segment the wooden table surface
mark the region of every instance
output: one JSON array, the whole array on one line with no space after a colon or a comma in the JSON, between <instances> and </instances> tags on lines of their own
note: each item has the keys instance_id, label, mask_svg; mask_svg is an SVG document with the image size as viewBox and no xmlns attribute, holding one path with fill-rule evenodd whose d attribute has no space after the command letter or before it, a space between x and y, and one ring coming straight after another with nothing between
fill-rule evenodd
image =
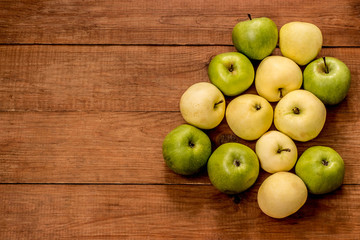
<instances>
[{"instance_id":1,"label":"wooden table surface","mask_svg":"<svg viewBox=\"0 0 360 240\"><path fill-rule=\"evenodd\" d=\"M223 1L207 0L158 1L100 0L50 0L30 1L0 0L0 228L0 239L173 239L360 239L360 107L360 4L359 0L327 1L299 0L292 1L230 0ZM184 122L179 111L179 97L190 85L202 81L208 81L207 66L212 57L222 52L235 51L231 41L231 32L236 23L247 18L247 12L254 17L268 16L280 27L289 21L302 21L314 23L323 31L324 45L319 55L339 58L349 66L352 76L351 88L346 99L337 106L327 108L328 114L324 129L316 139L306 143L296 143L300 154L309 146L322 145L333 147L344 158L346 169L343 187L332 193L320 196L309 196L305 205L292 216L279 220L268 217L260 211L256 199L258 189L262 181L270 175L261 170L257 183L250 189L236 196L223 195L210 184L206 171L191 177L182 177L169 170L163 161L161 148L162 142L167 133ZM244 143L254 149L255 141L246 142L233 135L224 121L215 129L207 131L215 148L223 143L231 141ZM253 85L247 92L256 93ZM273 54L281 55L277 48Z\"/></svg>"}]
</instances>

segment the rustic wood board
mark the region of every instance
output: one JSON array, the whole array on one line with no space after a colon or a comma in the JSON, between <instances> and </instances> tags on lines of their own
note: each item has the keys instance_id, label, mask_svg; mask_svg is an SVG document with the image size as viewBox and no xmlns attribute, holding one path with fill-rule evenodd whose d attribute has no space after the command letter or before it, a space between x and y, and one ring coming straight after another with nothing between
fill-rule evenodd
<instances>
[{"instance_id":1,"label":"rustic wood board","mask_svg":"<svg viewBox=\"0 0 360 240\"><path fill-rule=\"evenodd\" d=\"M359 222L360 214L360 189L359 185L345 185L335 193L324 195L320 197L309 197L305 205L295 214L285 219L273 219L265 216L255 204L258 186L254 187L235 198L222 194L211 186L177 185L33 185L0 185L2 206L1 204L0 234L3 239L93 239L152 238L211 239L337 239L356 239L360 234Z\"/></svg>"},{"instance_id":2,"label":"rustic wood board","mask_svg":"<svg viewBox=\"0 0 360 240\"><path fill-rule=\"evenodd\" d=\"M7 111L134 111L179 111L179 100L183 92L191 85L200 81L208 81L207 67L212 57L223 52L235 51L235 47L229 46L84 46L20 45L0 46L0 52L4 55L0 60L2 74L0 78L0 111ZM324 56L331 56L341 59L349 66L353 79L348 99L338 111L359 113L358 107L360 86L359 79L360 68L359 64L360 48L323 48L320 54ZM276 49L273 55L281 55L280 50ZM255 89L253 85L248 92L255 93ZM256 69L258 62L253 62Z\"/></svg>"},{"instance_id":3,"label":"rustic wood board","mask_svg":"<svg viewBox=\"0 0 360 240\"><path fill-rule=\"evenodd\" d=\"M171 129L184 122L179 112L122 112L116 113L32 112L10 112L1 114L0 124L2 128L0 135L1 156L0 176L1 182L42 183L59 183L63 182L74 183L195 183L209 183L205 170L195 177L182 177L173 173L167 168L162 159L161 147L164 137ZM355 184L360 182L360 165L357 155L360 151L358 143L359 129L354 126L348 124L349 119L341 120L341 114L330 112L328 116L326 125L318 138L306 143L297 143L300 155L307 147L318 145L324 145L332 147L338 151L344 159L347 169L344 181L348 184ZM221 142L236 141L246 144L255 150L255 141L248 142L235 137L224 121L219 127L208 132L216 148Z\"/></svg>"},{"instance_id":4,"label":"rustic wood board","mask_svg":"<svg viewBox=\"0 0 360 240\"><path fill-rule=\"evenodd\" d=\"M360 153L360 78L360 3L356 0L314 2L309 0L297 1L188 1L94 1L66 1L0 0L0 215L0 239L169 239L174 238L189 239L359 239L360 233L360 164L358 160ZM161 151L162 140L169 131L184 122L178 108L180 96L191 84L201 81L208 81L207 67L212 57L222 52L235 51L231 41L231 29L238 21L246 18L248 12L255 17L266 16L272 18L279 27L289 21L308 21L319 26L324 36L324 47L319 55L337 57L348 65L352 74L352 84L347 98L339 105L327 108L328 114L324 129L316 139L306 143L297 143L300 155L309 146L324 145L335 148L344 159L346 167L344 185L335 192L321 196L310 196L302 209L288 218L280 220L272 219L263 214L257 206L256 195L261 182L270 175L262 171L253 188L236 196L223 195L211 185L205 170L192 177L182 177L170 171L163 162ZM244 143L254 149L255 141L244 141L235 136L224 121L217 128L205 132L211 137L214 149L222 143L232 141ZM254 85L246 92L256 93ZM281 55L277 48L273 54ZM259 62L253 62L255 69Z\"/></svg>"},{"instance_id":5,"label":"rustic wood board","mask_svg":"<svg viewBox=\"0 0 360 240\"><path fill-rule=\"evenodd\" d=\"M267 1L257 0L199 1L187 0L179 1L157 0L156 2L143 0L135 2L127 0L113 1L102 1L94 0L84 1L80 0L68 1L64 0L56 1L46 1L24 0L20 1L6 0L0 0L0 43L79 44L147 44L161 45L165 44L188 45L231 45L231 32L233 27L238 21L247 19L248 12L255 17L265 16L274 20L279 27L290 21L302 21L311 22L319 26L324 34L324 46L360 46L360 41L358 34L360 29L359 20L360 13L358 0L335 0L325 1L299 0L289 1L279 0Z\"/></svg>"}]
</instances>

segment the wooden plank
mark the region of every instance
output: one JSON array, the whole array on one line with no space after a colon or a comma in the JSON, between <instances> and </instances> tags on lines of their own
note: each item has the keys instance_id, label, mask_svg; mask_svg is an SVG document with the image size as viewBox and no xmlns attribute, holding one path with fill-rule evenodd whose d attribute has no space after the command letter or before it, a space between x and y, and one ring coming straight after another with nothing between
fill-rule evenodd
<instances>
[{"instance_id":1,"label":"wooden plank","mask_svg":"<svg viewBox=\"0 0 360 240\"><path fill-rule=\"evenodd\" d=\"M0 46L0 52L4 55L0 59L0 111L161 111L178 111L178 106L181 95L190 85L200 81L208 81L207 66L213 56L225 52L234 51L234 47L222 46L166 46L162 47L152 46ZM360 48L323 48L319 56L331 56L339 58L349 66L353 79L348 99L338 111L359 112L357 105L360 100L360 68L358 62L360 58ZM254 84L249 92L255 93ZM276 48L275 55L279 55L280 51ZM258 66L258 62L254 62L254 67Z\"/></svg>"},{"instance_id":2,"label":"wooden plank","mask_svg":"<svg viewBox=\"0 0 360 240\"><path fill-rule=\"evenodd\" d=\"M212 54L211 47L185 47L117 46L0 46L0 51L5 56L0 59L1 74L0 79L0 111L83 111L177 111L179 99L183 91L192 84L199 81L207 81L207 63Z\"/></svg>"},{"instance_id":3,"label":"wooden plank","mask_svg":"<svg viewBox=\"0 0 360 240\"><path fill-rule=\"evenodd\" d=\"M165 183L169 181L186 181L173 174L166 168L162 157L161 148L162 141L167 132L160 130L170 127L174 127L182 122L178 112L164 113L143 112L129 113L40 113L26 112L24 113L1 113L2 130L0 134L1 143L0 158L0 182L40 182L44 183L59 182L85 183L89 182L130 183Z\"/></svg>"},{"instance_id":4,"label":"wooden plank","mask_svg":"<svg viewBox=\"0 0 360 240\"><path fill-rule=\"evenodd\" d=\"M117 183L162 184L175 183L198 184L210 184L205 170L193 177L182 177L169 170L163 161L161 148L164 137L174 128L184 122L179 112L103 112L99 113L69 112L2 112L0 116L0 178L0 182L13 183ZM358 115L351 113L340 114L335 111L329 113L325 127L318 138L306 143L297 143L300 155L308 146L323 145L333 147L344 159L346 165L345 184L360 184L360 163L358 159L360 152L359 139L360 133ZM213 130L207 131L214 145L214 149L221 144L230 141L241 142L255 150L255 141L245 141L235 137L224 121L221 125ZM268 175L262 171L259 177L259 182Z\"/></svg>"},{"instance_id":5,"label":"wooden plank","mask_svg":"<svg viewBox=\"0 0 360 240\"><path fill-rule=\"evenodd\" d=\"M78 0L74 1L59 0L45 1L26 1L0 0L0 43L90 44L195 44L216 45L231 44L231 33L232 29L238 21L247 19L247 14L250 13L255 17L267 16L274 20L279 28L286 23L292 21L300 21L311 22L319 26L323 33L325 46L360 46L360 40L358 34L360 30L358 0L346 0L342 1L332 0L325 3L321 1L301 0L292 1L280 0L266 2L259 0L250 0L242 1L230 0L225 3L221 1L194 1L190 0L180 1L173 1L161 0L154 3L150 1L141 0L136 2L124 0L118 1L99 1L95 0L87 1Z\"/></svg>"},{"instance_id":6,"label":"wooden plank","mask_svg":"<svg viewBox=\"0 0 360 240\"><path fill-rule=\"evenodd\" d=\"M256 199L258 186L252 188L235 199L219 192L211 186L179 186L173 185L143 186L55 185L0 185L1 195L0 213L2 217L0 221L0 239L125 239L179 239L313 239L357 239L360 234L360 185L346 185L333 193L317 197L310 196L304 206L295 214L287 218L279 220L273 219L263 214L258 207Z\"/></svg>"}]
</instances>

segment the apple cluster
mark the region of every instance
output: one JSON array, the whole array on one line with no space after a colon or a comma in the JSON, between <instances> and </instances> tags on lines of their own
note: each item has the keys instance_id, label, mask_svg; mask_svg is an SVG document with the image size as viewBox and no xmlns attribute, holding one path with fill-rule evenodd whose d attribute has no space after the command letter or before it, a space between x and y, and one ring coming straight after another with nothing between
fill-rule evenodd
<instances>
[{"instance_id":1,"label":"apple cluster","mask_svg":"<svg viewBox=\"0 0 360 240\"><path fill-rule=\"evenodd\" d=\"M184 92L180 100L180 112L187 123L177 127L165 137L162 148L164 159L168 167L178 174L191 175L206 166L210 181L219 190L227 194L237 194L250 188L257 180L260 167L271 174L260 186L257 199L260 209L269 216L276 218L286 217L298 211L305 203L309 192L313 194L323 194L333 191L342 185L344 174L344 161L334 149L324 146L314 146L306 149L299 158L295 141L306 142L316 138L322 130L326 120L327 106L340 103L346 96L350 87L351 75L347 66L341 61L333 57L324 57L313 60L319 55L323 40L321 31L315 24L302 22L291 22L282 26L279 32L277 26L271 19L264 17L252 19L249 14L249 20L242 21L235 25L232 32L232 40L237 51L218 54L211 61L208 68L209 82L195 83ZM255 151L243 144L231 142L222 144L212 152L210 139L202 129L212 129L218 126L224 118L234 134L245 140L256 140ZM255 82L256 94L244 93ZM278 43L282 56L271 55ZM255 73L252 60L261 61ZM233 98L226 107L225 96ZM273 122L276 130L269 131ZM288 172L295 167L295 173ZM274 110L270 103L275 103ZM299 67L304 65L304 71Z\"/></svg>"}]
</instances>

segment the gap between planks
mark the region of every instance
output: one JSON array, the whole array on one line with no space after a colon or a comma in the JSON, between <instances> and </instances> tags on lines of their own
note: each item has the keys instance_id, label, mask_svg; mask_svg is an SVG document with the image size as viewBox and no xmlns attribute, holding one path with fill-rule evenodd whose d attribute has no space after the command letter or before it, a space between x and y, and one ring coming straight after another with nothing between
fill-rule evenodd
<instances>
[{"instance_id":1,"label":"gap between planks","mask_svg":"<svg viewBox=\"0 0 360 240\"><path fill-rule=\"evenodd\" d=\"M39 183L35 182L25 183L20 182L18 183L14 183L0 182L0 185L65 185L63 186L70 185L75 185L73 186L79 185L100 186L104 185L105 186L117 185L122 186L158 186L156 185L163 186L211 186L211 184L209 183L98 183L94 182L82 183ZM343 184L346 185L360 185L360 184ZM256 185L258 184L253 184Z\"/></svg>"},{"instance_id":2,"label":"gap between planks","mask_svg":"<svg viewBox=\"0 0 360 240\"><path fill-rule=\"evenodd\" d=\"M74 186L80 186L84 185L89 186L212 186L212 184L210 183L199 183L193 182L195 183L161 183L97 183L93 182L83 183L39 183L35 182L29 183L24 183L20 182L18 183L14 183L0 182L0 185L47 185ZM354 183L345 183L341 185L344 186L360 186L360 184ZM257 186L261 184L262 183L257 182L252 186Z\"/></svg>"},{"instance_id":3,"label":"gap between planks","mask_svg":"<svg viewBox=\"0 0 360 240\"><path fill-rule=\"evenodd\" d=\"M98 43L94 44L88 43L90 44L80 43L0 43L0 46L110 46L108 47L115 46L131 46L129 47L138 46L147 46L162 47L160 46L167 47L182 47L187 46L202 47L209 47L213 46L220 47L232 47L235 45L231 44L190 44L192 43L186 44L160 44L155 43L145 44L136 44L128 43L116 44ZM360 45L341 46L341 45L337 46L325 45L321 47L324 48L360 48ZM279 45L277 43L276 48L279 48Z\"/></svg>"}]
</instances>

